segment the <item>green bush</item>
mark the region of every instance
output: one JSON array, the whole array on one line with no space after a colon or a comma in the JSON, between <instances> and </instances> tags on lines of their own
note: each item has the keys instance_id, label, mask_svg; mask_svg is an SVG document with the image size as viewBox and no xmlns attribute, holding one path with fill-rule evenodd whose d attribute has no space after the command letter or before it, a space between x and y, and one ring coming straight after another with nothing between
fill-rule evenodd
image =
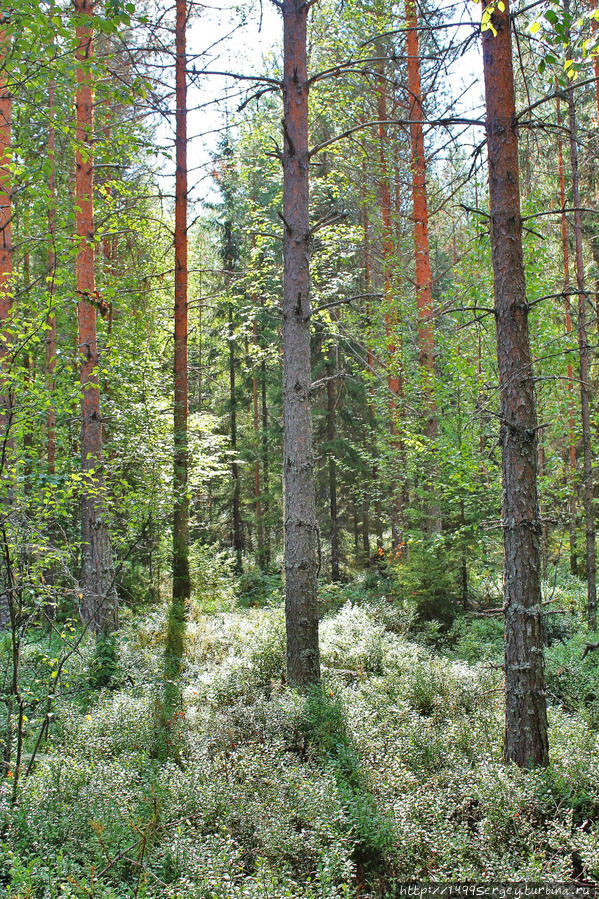
<instances>
[{"instance_id":1,"label":"green bush","mask_svg":"<svg viewBox=\"0 0 599 899\"><path fill-rule=\"evenodd\" d=\"M209 615L196 613L189 625L185 662L181 673L180 746L178 761L156 759L155 697L160 694L166 618L164 610L128 623L117 640L119 668L109 690L90 690L89 673L96 643L85 639L69 660L62 696L57 690L51 735L29 777L22 777L17 806L10 806L10 777L0 781L0 876L8 894L48 899L92 895L105 899L137 895L142 899L354 899L357 883L367 882L359 895L373 895L398 881L562 881L599 878L599 763L595 692L599 654L582 655L586 639L584 627L553 641L547 650L551 761L547 771L524 771L502 764L503 688L501 672L484 662L501 656L502 620L460 615L443 637L443 654L407 638L410 622L403 603L388 601L389 580L378 586L385 593L373 602L361 593L361 581L339 595L347 600L322 621L323 684L305 695L288 688L281 676L286 658L283 608L234 608ZM26 646L22 660L26 685L47 684L49 663L61 648L46 635Z\"/></svg>"},{"instance_id":2,"label":"green bush","mask_svg":"<svg viewBox=\"0 0 599 899\"><path fill-rule=\"evenodd\" d=\"M89 678L90 686L97 689L110 686L117 676L119 667L118 662L118 648L116 636L113 634L105 634L101 633L96 638L94 654L90 665Z\"/></svg>"},{"instance_id":3,"label":"green bush","mask_svg":"<svg viewBox=\"0 0 599 899\"><path fill-rule=\"evenodd\" d=\"M408 559L399 557L392 562L391 566L397 586L399 597L411 604L415 611L418 623L437 619L446 627L450 626L459 609L460 596L459 575L459 562L453 550L445 545L442 539L432 540L423 538L410 544Z\"/></svg>"},{"instance_id":4,"label":"green bush","mask_svg":"<svg viewBox=\"0 0 599 899\"><path fill-rule=\"evenodd\" d=\"M204 613L214 613L233 608L237 590L237 581L234 571L235 561L231 553L224 551L219 546L211 546L196 542L190 546L189 561L192 598L196 606Z\"/></svg>"},{"instance_id":5,"label":"green bush","mask_svg":"<svg viewBox=\"0 0 599 899\"><path fill-rule=\"evenodd\" d=\"M462 659L473 664L480 661L498 663L502 662L504 651L504 629L503 616L495 616L475 617L471 615L459 615L453 623L446 640L447 652L453 657Z\"/></svg>"},{"instance_id":6,"label":"green bush","mask_svg":"<svg viewBox=\"0 0 599 899\"><path fill-rule=\"evenodd\" d=\"M243 608L259 608L276 605L282 600L282 581L280 573L266 572L255 567L241 575L239 579L238 595L237 604Z\"/></svg>"},{"instance_id":7,"label":"green bush","mask_svg":"<svg viewBox=\"0 0 599 899\"><path fill-rule=\"evenodd\" d=\"M580 631L566 640L553 643L546 651L546 681L549 700L560 705L568 712L579 712L595 729L599 729L599 652L588 652L583 660L584 649L588 639L588 635Z\"/></svg>"},{"instance_id":8,"label":"green bush","mask_svg":"<svg viewBox=\"0 0 599 899\"><path fill-rule=\"evenodd\" d=\"M360 763L358 750L348 730L344 711L340 699L321 685L310 689L306 699L304 717L302 724L303 735L310 749L333 774L349 818L356 843L354 852L357 860L367 871L372 872L384 867L386 852L393 842L393 832L389 822L379 811L376 801L369 788L367 778Z\"/></svg>"}]
</instances>

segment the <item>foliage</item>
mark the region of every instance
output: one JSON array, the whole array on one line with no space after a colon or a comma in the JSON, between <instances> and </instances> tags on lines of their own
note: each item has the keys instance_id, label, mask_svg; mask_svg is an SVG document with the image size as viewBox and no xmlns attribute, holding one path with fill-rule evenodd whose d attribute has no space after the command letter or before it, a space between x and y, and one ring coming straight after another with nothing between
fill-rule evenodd
<instances>
[{"instance_id":1,"label":"foliage","mask_svg":"<svg viewBox=\"0 0 599 899\"><path fill-rule=\"evenodd\" d=\"M11 808L6 780L0 798L2 875L12 891L48 896L93 895L111 897L137 894L155 898L171 896L327 899L370 894L399 880L566 880L576 871L597 878L598 772L596 747L598 722L591 690L597 678L594 654L580 659L585 634L552 643L548 650L552 761L547 771L523 771L501 764L502 690L498 671L485 663L500 646L499 621L461 615L446 635L445 657L397 632L391 604L387 601L347 602L322 623L322 654L328 672L321 686L303 696L281 683L284 653L281 609L249 608L201 616L191 622L182 677L183 697L179 762L161 761L154 714L166 630L164 614L130 622L118 642L122 687L89 695L82 705L66 690L57 708L50 741L23 783L17 806ZM85 643L70 668L69 683L88 677L95 650ZM35 670L35 655L26 664Z\"/></svg>"}]
</instances>

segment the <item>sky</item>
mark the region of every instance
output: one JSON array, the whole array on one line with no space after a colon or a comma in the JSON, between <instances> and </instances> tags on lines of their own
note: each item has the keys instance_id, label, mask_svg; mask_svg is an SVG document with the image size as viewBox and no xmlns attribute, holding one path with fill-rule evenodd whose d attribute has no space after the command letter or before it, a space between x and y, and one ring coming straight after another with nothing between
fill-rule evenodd
<instances>
[{"instance_id":1,"label":"sky","mask_svg":"<svg viewBox=\"0 0 599 899\"><path fill-rule=\"evenodd\" d=\"M268 72L268 59L280 51L282 39L282 17L270 0L252 4L242 23L239 4L233 0L223 0L220 4L205 4L192 18L188 27L187 43L189 69L194 67L211 72L230 72L253 76ZM201 77L198 85L191 77L188 92L188 160L191 203L216 199L216 194L211 176L213 154L226 123L232 121L247 84L217 75ZM463 95L453 114L470 116L479 114L482 94L482 63L478 42L474 41L466 53L454 63L449 74L449 83L452 96ZM451 0L445 0L451 7L451 19L455 21L479 17L479 7L470 0L456 4ZM173 153L169 151L159 164L159 172L167 185L173 180ZM159 142L172 146L173 122L159 126ZM469 128L460 139L466 153L481 137ZM459 39L471 31L469 25L452 33Z\"/></svg>"},{"instance_id":2,"label":"sky","mask_svg":"<svg viewBox=\"0 0 599 899\"><path fill-rule=\"evenodd\" d=\"M240 25L239 4L225 0L221 5L203 5L199 15L194 15L189 23L187 37L188 67L215 72L232 72L237 74L258 75L267 71L265 60L278 50L282 37L282 20L279 12L269 0L256 4ZM189 77L188 96L188 165L191 203L216 197L210 175L212 155L217 148L220 135L228 122L232 122L247 85L219 75L205 75L197 82ZM160 124L158 131L159 143L172 146L174 122ZM158 172L169 182L174 174L173 151L163 158Z\"/></svg>"}]
</instances>

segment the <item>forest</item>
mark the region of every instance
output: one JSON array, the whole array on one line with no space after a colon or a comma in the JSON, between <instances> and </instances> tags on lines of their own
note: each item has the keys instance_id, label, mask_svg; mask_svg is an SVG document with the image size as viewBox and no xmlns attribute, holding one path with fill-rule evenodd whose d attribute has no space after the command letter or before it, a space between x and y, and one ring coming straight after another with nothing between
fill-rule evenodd
<instances>
[{"instance_id":1,"label":"forest","mask_svg":"<svg viewBox=\"0 0 599 899\"><path fill-rule=\"evenodd\" d=\"M0 892L9 899L388 899L398 896L596 896L599 883L599 652L596 545L599 442L599 10L594 0L280 0L0 0Z\"/></svg>"}]
</instances>

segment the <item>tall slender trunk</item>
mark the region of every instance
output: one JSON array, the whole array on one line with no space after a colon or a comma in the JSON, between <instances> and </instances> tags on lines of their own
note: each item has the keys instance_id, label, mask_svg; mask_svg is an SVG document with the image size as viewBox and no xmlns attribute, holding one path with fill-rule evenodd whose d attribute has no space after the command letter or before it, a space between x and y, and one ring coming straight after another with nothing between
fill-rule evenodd
<instances>
[{"instance_id":1,"label":"tall slender trunk","mask_svg":"<svg viewBox=\"0 0 599 899\"><path fill-rule=\"evenodd\" d=\"M483 31L483 58L487 120L488 161L492 254L500 393L503 503L502 516L504 551L505 665L506 704L504 758L521 766L548 764L547 720L544 673L539 544L540 527L537 488L537 421L522 246L522 226L519 191L518 150L511 39L511 24L508 0L504 0L503 12L495 6L492 16L493 29Z\"/></svg>"},{"instance_id":2,"label":"tall slender trunk","mask_svg":"<svg viewBox=\"0 0 599 899\"><path fill-rule=\"evenodd\" d=\"M595 80L595 93L597 117L598 124L599 122L599 58L595 53L593 56L593 61ZM590 20L591 24L591 31L594 38L596 38L599 27L599 23L593 15ZM596 11L597 7L597 0L590 0L590 7L592 11Z\"/></svg>"},{"instance_id":3,"label":"tall slender trunk","mask_svg":"<svg viewBox=\"0 0 599 899\"><path fill-rule=\"evenodd\" d=\"M93 31L90 22L94 12L94 0L75 0L77 23L76 160L76 222L78 245L76 266L78 302L78 341L81 364L80 377L82 391L81 414L81 458L84 477L81 507L82 539L81 565L82 615L96 634L107 633L115 629L118 622L118 604L115 586L111 544L105 520L102 432L99 381L99 359L96 322L94 255L93 168Z\"/></svg>"},{"instance_id":4,"label":"tall slender trunk","mask_svg":"<svg viewBox=\"0 0 599 899\"><path fill-rule=\"evenodd\" d=\"M580 209L577 127L575 104L573 89L569 88L567 92L572 186L572 199L574 210L575 263L578 294L578 341L580 365L580 384L583 460L583 500L585 515L587 595L587 616L589 627L594 631L596 627L597 604L596 583L596 554L593 500L593 486L591 432L590 419L589 348L586 324L586 314L587 300L585 282L582 240L582 219ZM565 9L569 10L569 2L565 1Z\"/></svg>"},{"instance_id":5,"label":"tall slender trunk","mask_svg":"<svg viewBox=\"0 0 599 899\"><path fill-rule=\"evenodd\" d=\"M576 456L574 423L575 419L574 384L573 369L572 362L568 358L567 369L568 407L568 466L570 569L572 574L577 574L577 536L576 518L577 514L576 475ZM570 294L571 289L570 280L568 226L566 212L566 195L563 147L561 132L560 100L558 95L557 102L559 199L561 212L561 230L564 282L565 322L567 339L569 345L573 329L572 322Z\"/></svg>"},{"instance_id":6,"label":"tall slender trunk","mask_svg":"<svg viewBox=\"0 0 599 899\"><path fill-rule=\"evenodd\" d=\"M172 592L165 658L167 688L165 692L165 710L167 717L172 714L178 694L177 680L179 675L185 639L185 613L191 590L189 570L189 502L187 490L188 480L188 256L187 211L188 178L187 159L187 70L186 47L187 7L186 0L176 0L175 47L176 54L175 69L176 132L175 137L176 168L175 183L175 231L174 240L175 262L174 291L174 384L173 449L173 571Z\"/></svg>"},{"instance_id":7,"label":"tall slender trunk","mask_svg":"<svg viewBox=\"0 0 599 899\"><path fill-rule=\"evenodd\" d=\"M12 99L4 68L4 63L9 39L5 31L0 30L0 474L4 482L2 501L4 506L3 517L9 514L11 505L11 486L9 481L10 457L13 446L11 431L13 423L13 407L12 392L7 374L9 349L11 341L11 322L13 298L12 194L12 178L9 166L10 160L12 113ZM10 620L14 643L16 633L14 625L15 609L10 590L11 584L10 558L2 566L0 594L0 627L5 627ZM7 765L10 758L12 738L11 733L11 706L7 710L7 733L4 758ZM18 657L13 644L13 666L18 666Z\"/></svg>"},{"instance_id":8,"label":"tall slender trunk","mask_svg":"<svg viewBox=\"0 0 599 899\"><path fill-rule=\"evenodd\" d=\"M599 240L595 233L591 238L591 246L593 259L595 267L595 308L599 310ZM597 123L599 126L599 58L597 54L593 54L593 63L595 79L595 97L596 105ZM596 41L599 30L599 23L593 14L590 19L592 36ZM589 5L592 12L596 12L597 8L597 0L590 0ZM599 312L596 316L596 328L599 333ZM599 197L597 195L597 183L595 180L596 202Z\"/></svg>"},{"instance_id":9,"label":"tall slender trunk","mask_svg":"<svg viewBox=\"0 0 599 899\"><path fill-rule=\"evenodd\" d=\"M438 424L434 380L434 305L432 291L432 276L430 259L426 170L423 130L424 117L420 65L417 10L415 0L405 0L405 13L407 29L407 47L408 103L410 126L413 212L416 294L418 325L418 349L420 373L426 410L425 435L434 444L438 437ZM439 532L441 528L440 510L433 500L425 509L425 522L428 532ZM433 491L433 485L429 484L429 491Z\"/></svg>"},{"instance_id":10,"label":"tall slender trunk","mask_svg":"<svg viewBox=\"0 0 599 899\"><path fill-rule=\"evenodd\" d=\"M268 417L267 394L266 371L266 364L264 359L262 359L260 368L261 396L261 411L262 469L263 477L262 510L264 517L264 562L267 569L270 565L271 558L270 541L270 528L268 520L269 468L268 435Z\"/></svg>"},{"instance_id":11,"label":"tall slender trunk","mask_svg":"<svg viewBox=\"0 0 599 899\"><path fill-rule=\"evenodd\" d=\"M198 313L198 324L197 328L198 342L198 360L197 364L198 368L197 397L197 407L199 412L203 411L203 305L201 279L201 270L199 276L199 283L198 290L200 298Z\"/></svg>"},{"instance_id":12,"label":"tall slender trunk","mask_svg":"<svg viewBox=\"0 0 599 899\"><path fill-rule=\"evenodd\" d=\"M240 481L239 464L237 458L237 404L236 381L236 367L234 337L233 304L229 300L228 307L229 378L230 406L230 434L232 457L231 470L233 485L232 505L233 547L235 554L235 565L237 573L241 573L242 569L243 540L240 501ZM231 266L232 260L229 256L226 261L227 266ZM228 278L230 272L230 267L226 277Z\"/></svg>"},{"instance_id":13,"label":"tall slender trunk","mask_svg":"<svg viewBox=\"0 0 599 899\"><path fill-rule=\"evenodd\" d=\"M24 493L29 496L32 488L34 444L33 433L33 422L26 419L23 423L23 479ZM34 365L28 345L25 349L23 360L24 374L24 391L26 396L31 394ZM31 254L27 248L23 256L23 287L26 303L30 303L31 275ZM25 212L24 219L24 237L27 241L28 227L28 217Z\"/></svg>"},{"instance_id":14,"label":"tall slender trunk","mask_svg":"<svg viewBox=\"0 0 599 899\"><path fill-rule=\"evenodd\" d=\"M546 464L543 429L540 429L538 436L538 474L541 481L540 500L541 538L541 567L543 579L547 579L548 563L549 539L549 532L547 516L547 508L543 501L543 491L542 486L546 471ZM542 422L542 409L540 396L537 397L538 409L537 416Z\"/></svg>"},{"instance_id":15,"label":"tall slender trunk","mask_svg":"<svg viewBox=\"0 0 599 899\"><path fill-rule=\"evenodd\" d=\"M404 419L403 400L403 365L401 339L399 333L397 307L393 289L397 284L398 267L394 252L389 174L387 160L387 97L382 61L377 67L376 97L377 102L379 165L379 190L381 205L382 230L383 294L385 313L385 326L387 345L387 382L391 395L389 403L390 417L390 431L397 450L400 469L401 487L393 482L392 539L393 545L397 546L403 539L405 507L405 450L399 422ZM384 54L380 45L375 53L380 57Z\"/></svg>"},{"instance_id":16,"label":"tall slender trunk","mask_svg":"<svg viewBox=\"0 0 599 899\"><path fill-rule=\"evenodd\" d=\"M254 466L254 499L257 530L257 559L259 567L264 567L264 544L260 476L260 436L258 390L258 381L256 363L254 359L252 374L253 425L254 433L255 457ZM255 353L258 349L258 319L254 317L252 333L252 337Z\"/></svg>"},{"instance_id":17,"label":"tall slender trunk","mask_svg":"<svg viewBox=\"0 0 599 899\"><path fill-rule=\"evenodd\" d=\"M377 539L378 546L382 547L382 526L380 500L378 496L378 456L376 426L375 393L374 380L374 362L371 305L369 295L372 287L371 269L370 223L368 209L368 202L366 190L366 150L364 147L362 166L362 213L364 264L364 292L366 296L365 312L366 320L367 368L370 375L368 413L370 418L369 439L372 456L371 481L375 496L374 502ZM369 515L370 504L368 490L365 490L363 505L363 543L365 564L369 566L370 556Z\"/></svg>"},{"instance_id":18,"label":"tall slender trunk","mask_svg":"<svg viewBox=\"0 0 599 899\"><path fill-rule=\"evenodd\" d=\"M104 273L106 281L113 272L112 247L112 235L108 232L103 235L102 242L102 250L104 266ZM104 139L107 145L111 143L112 130L110 121L111 113L109 107L106 116L107 122L104 128ZM104 193L108 204L111 194L111 187L110 183L111 175L109 170L106 174L106 183L104 187Z\"/></svg>"},{"instance_id":19,"label":"tall slender trunk","mask_svg":"<svg viewBox=\"0 0 599 899\"><path fill-rule=\"evenodd\" d=\"M311 382L310 321L308 96L307 67L307 25L308 5L302 0L282 0L284 35L283 96L284 110L284 149L283 153L284 283L282 327L283 354L284 508L285 532L285 588L287 643L287 677L290 684L303 687L320 680L320 667L318 635L317 574L318 530L315 506L314 462L310 400Z\"/></svg>"},{"instance_id":20,"label":"tall slender trunk","mask_svg":"<svg viewBox=\"0 0 599 899\"><path fill-rule=\"evenodd\" d=\"M0 31L0 116L0 329L0 371L3 383L0 387L0 435L3 450L6 450L12 423L12 404L10 387L6 385L5 373L9 345L11 341L10 328L13 300L12 192L12 178L10 170L10 157L12 118L12 98L6 75L2 70L9 39L5 31ZM2 452L2 459L4 470L6 465L6 453Z\"/></svg>"},{"instance_id":21,"label":"tall slender trunk","mask_svg":"<svg viewBox=\"0 0 599 899\"><path fill-rule=\"evenodd\" d=\"M336 438L336 423L335 419L336 399L336 394L334 374L337 364L333 349L330 349L326 367L327 408L326 423L326 428L328 448L328 475L329 497L330 532L331 566L331 576L333 583L340 580L340 554L337 500L337 470L334 445Z\"/></svg>"},{"instance_id":22,"label":"tall slender trunk","mask_svg":"<svg viewBox=\"0 0 599 899\"><path fill-rule=\"evenodd\" d=\"M48 141L48 160L49 164L48 187L49 198L48 215L48 309L46 340L46 378L50 399L47 415L47 470L50 475L55 474L56 446L56 417L53 394L56 359L56 318L54 308L56 264L56 186L55 163L55 82L52 78L49 84L48 107L49 122Z\"/></svg>"}]
</instances>

